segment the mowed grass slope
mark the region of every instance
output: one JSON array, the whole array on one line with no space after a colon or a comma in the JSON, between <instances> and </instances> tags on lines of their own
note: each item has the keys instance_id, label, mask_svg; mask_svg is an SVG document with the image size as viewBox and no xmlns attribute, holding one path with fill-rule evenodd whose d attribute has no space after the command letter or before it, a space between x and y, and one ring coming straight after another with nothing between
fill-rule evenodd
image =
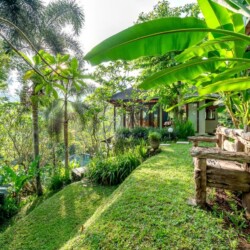
<instances>
[{"instance_id":1,"label":"mowed grass slope","mask_svg":"<svg viewBox=\"0 0 250 250\"><path fill-rule=\"evenodd\" d=\"M102 187L98 186L88 187L79 182L68 186L53 196L45 201L26 216L18 221L12 226L9 227L4 233L0 234L0 249L3 250L43 250L52 250L60 249L70 238L74 237L84 223L95 211L106 198L114 191L115 187Z\"/></svg>"},{"instance_id":2,"label":"mowed grass slope","mask_svg":"<svg viewBox=\"0 0 250 250\"><path fill-rule=\"evenodd\" d=\"M223 220L216 217L211 213L189 205L187 203L188 198L194 197L193 165L192 159L189 155L189 145L183 145L173 144L158 155L149 159L133 172L125 181L111 196L108 200L105 205L99 207L94 215L85 223L83 232L79 232L71 240L66 243L62 249L105 249L109 250L126 249L198 249L235 249L237 246L237 236L233 229L224 227Z\"/></svg>"}]
</instances>

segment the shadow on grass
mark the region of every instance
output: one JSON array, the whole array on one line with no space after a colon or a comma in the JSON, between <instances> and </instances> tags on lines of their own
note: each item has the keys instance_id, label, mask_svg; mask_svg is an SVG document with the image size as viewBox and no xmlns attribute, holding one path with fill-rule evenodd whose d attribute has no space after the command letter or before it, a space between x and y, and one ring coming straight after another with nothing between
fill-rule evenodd
<instances>
[{"instance_id":1,"label":"shadow on grass","mask_svg":"<svg viewBox=\"0 0 250 250\"><path fill-rule=\"evenodd\" d=\"M100 204L114 191L115 187L108 187L92 186L86 187L81 184L83 183L77 183L68 186L64 189L45 201L34 210L14 225L8 228L0 237L0 249L26 249L24 250L33 249L58 249L74 235L84 223L95 211Z\"/></svg>"},{"instance_id":2,"label":"shadow on grass","mask_svg":"<svg viewBox=\"0 0 250 250\"><path fill-rule=\"evenodd\" d=\"M10 219L5 221L3 224L0 224L0 234L5 232L6 229L11 226L15 224L19 220L26 216L41 204L47 199L51 197L55 194L60 191L60 190L58 191L52 191L47 193L40 197L34 196L29 197L29 200L28 200L26 205L24 205L17 215L16 215Z\"/></svg>"}]
</instances>

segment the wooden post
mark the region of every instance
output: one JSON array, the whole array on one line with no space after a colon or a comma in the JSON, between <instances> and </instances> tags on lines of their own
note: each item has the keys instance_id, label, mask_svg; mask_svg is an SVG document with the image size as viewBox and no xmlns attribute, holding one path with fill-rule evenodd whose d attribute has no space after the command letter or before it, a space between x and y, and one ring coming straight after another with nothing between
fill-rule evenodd
<instances>
[{"instance_id":1,"label":"wooden post","mask_svg":"<svg viewBox=\"0 0 250 250\"><path fill-rule=\"evenodd\" d=\"M247 219L250 219L250 193L243 193L242 200L243 207L244 207L246 211L246 215ZM250 167L250 164L249 163L245 163L244 166L245 170L248 171L249 171ZM244 128L244 132L248 132L250 131L250 127L249 126L245 126ZM246 146L245 147L245 153L250 154L250 148Z\"/></svg>"},{"instance_id":2,"label":"wooden post","mask_svg":"<svg viewBox=\"0 0 250 250\"><path fill-rule=\"evenodd\" d=\"M237 139L236 138L235 143L236 152L244 152L244 148L245 148L243 143L242 143Z\"/></svg>"},{"instance_id":3,"label":"wooden post","mask_svg":"<svg viewBox=\"0 0 250 250\"><path fill-rule=\"evenodd\" d=\"M221 135L221 149L224 150L224 143L227 138L225 135Z\"/></svg>"},{"instance_id":4,"label":"wooden post","mask_svg":"<svg viewBox=\"0 0 250 250\"><path fill-rule=\"evenodd\" d=\"M243 193L242 198L242 204L245 210L247 219L250 219L250 193Z\"/></svg>"},{"instance_id":5,"label":"wooden post","mask_svg":"<svg viewBox=\"0 0 250 250\"><path fill-rule=\"evenodd\" d=\"M248 172L250 172L250 164L248 163L244 163L243 165L243 169ZM249 156L250 154L250 148L249 148L245 146L245 150L244 148L245 154L246 152Z\"/></svg>"},{"instance_id":6,"label":"wooden post","mask_svg":"<svg viewBox=\"0 0 250 250\"><path fill-rule=\"evenodd\" d=\"M216 137L217 137L217 141L216 146L217 148L221 148L222 142L222 135L221 134L217 132Z\"/></svg>"},{"instance_id":7,"label":"wooden post","mask_svg":"<svg viewBox=\"0 0 250 250\"><path fill-rule=\"evenodd\" d=\"M195 197L196 201L196 204L201 207L205 207L206 203L206 188L207 184L206 171L206 159L200 158L196 158L195 161L195 173L194 171L195 179L195 187L196 193Z\"/></svg>"}]
</instances>

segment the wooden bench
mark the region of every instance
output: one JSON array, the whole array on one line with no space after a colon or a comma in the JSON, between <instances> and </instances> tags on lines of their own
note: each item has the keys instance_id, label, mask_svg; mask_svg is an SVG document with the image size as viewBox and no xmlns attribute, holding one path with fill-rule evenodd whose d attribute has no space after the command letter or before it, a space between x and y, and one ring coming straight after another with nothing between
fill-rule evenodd
<instances>
[{"instance_id":1,"label":"wooden bench","mask_svg":"<svg viewBox=\"0 0 250 250\"><path fill-rule=\"evenodd\" d=\"M250 133L245 133L241 130L230 129L223 127L218 127L216 131L216 137L205 137L201 136L195 137L190 137L189 140L192 141L194 146L191 151L191 154L194 160L195 169L194 173L196 194L195 195L196 204L202 207L206 206L206 191L207 187L221 188L234 191L243 191L243 205L246 209L248 217L250 217ZM199 147L199 142L211 142L216 143L216 147Z\"/></svg>"}]
</instances>

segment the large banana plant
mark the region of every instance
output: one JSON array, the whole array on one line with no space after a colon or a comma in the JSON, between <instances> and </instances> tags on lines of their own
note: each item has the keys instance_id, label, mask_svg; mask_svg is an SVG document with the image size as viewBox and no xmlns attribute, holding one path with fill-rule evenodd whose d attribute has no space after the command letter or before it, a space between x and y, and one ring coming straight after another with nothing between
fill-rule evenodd
<instances>
[{"instance_id":1,"label":"large banana plant","mask_svg":"<svg viewBox=\"0 0 250 250\"><path fill-rule=\"evenodd\" d=\"M176 66L165 69L152 75L138 86L143 89L150 89L171 84L178 81L182 81L196 86L200 95L205 95L216 92L236 92L246 90L250 88L250 79L248 75L248 71L250 64L249 54L245 52L247 47L250 43L250 38L245 33L245 27L243 16L228 9L210 0L198 0L198 3L205 18L205 22L195 18L167 18L151 21L133 26L109 38L98 45L89 52L84 58L95 65L105 61L121 59L128 60L132 60L142 56L151 56L160 55L172 51L176 51L183 52L176 59ZM243 12L247 15L247 11Z\"/></svg>"}]
</instances>

